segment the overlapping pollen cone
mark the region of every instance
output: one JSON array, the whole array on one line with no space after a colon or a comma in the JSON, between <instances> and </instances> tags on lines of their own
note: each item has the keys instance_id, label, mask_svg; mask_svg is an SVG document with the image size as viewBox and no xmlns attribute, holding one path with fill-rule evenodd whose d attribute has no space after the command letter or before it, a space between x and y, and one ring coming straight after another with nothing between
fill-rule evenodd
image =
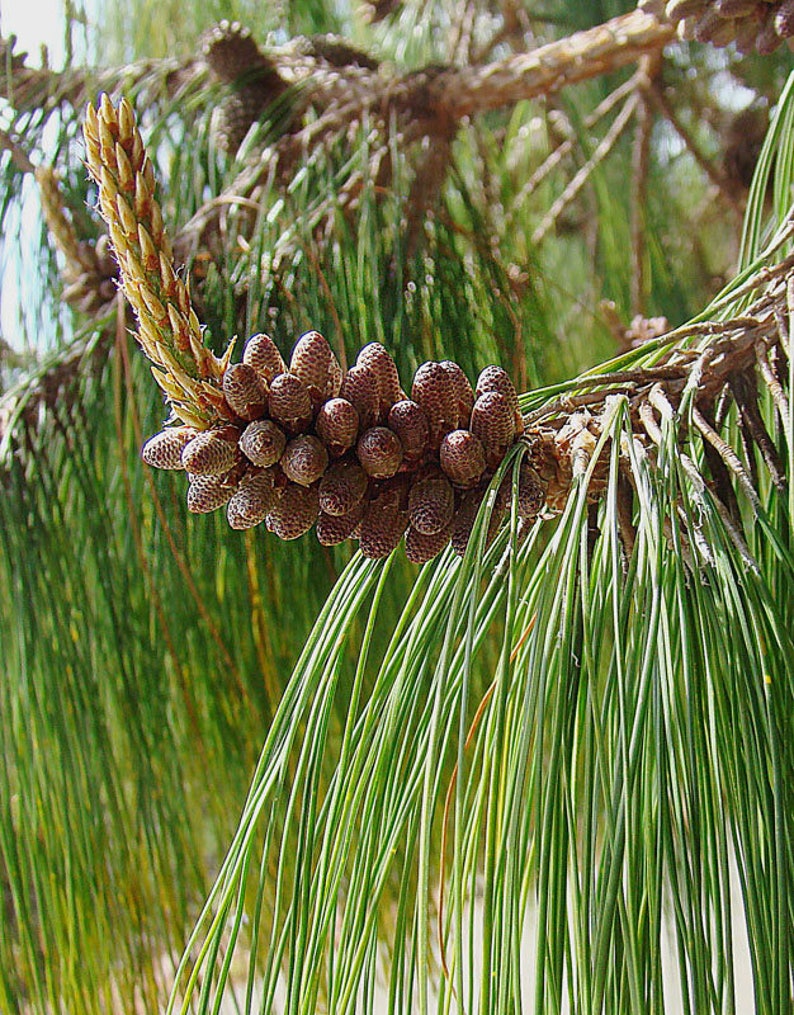
<instances>
[{"instance_id":1,"label":"overlapping pollen cone","mask_svg":"<svg viewBox=\"0 0 794 1015\"><path fill-rule=\"evenodd\" d=\"M450 542L458 554L465 552L474 520L494 473L523 428L517 395L508 375L500 367L486 367L474 388L461 368L452 361L424 363L416 372L407 397L393 359L383 345L371 342L361 350L354 364L345 373L326 339L317 330L301 335L287 363L270 337L257 333L246 342L241 362L227 366L222 381L224 424L203 431L189 426L168 427L145 443L141 456L153 467L186 470L189 479L188 508L201 514L225 506L229 526L240 531L263 524L282 540L296 539L314 527L318 541L326 547L357 538L363 555L378 559L391 553L404 537L407 559L420 564L436 557ZM518 511L521 519L532 520L544 509L545 485L526 461L520 468ZM512 477L495 494L487 538L493 538L507 510L512 490Z\"/></svg>"}]
</instances>

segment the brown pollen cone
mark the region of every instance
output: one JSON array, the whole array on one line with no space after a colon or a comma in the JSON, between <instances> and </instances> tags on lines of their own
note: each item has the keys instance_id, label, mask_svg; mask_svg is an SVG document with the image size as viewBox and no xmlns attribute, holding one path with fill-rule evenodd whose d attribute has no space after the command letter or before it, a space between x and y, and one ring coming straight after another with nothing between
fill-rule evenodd
<instances>
[{"instance_id":1,"label":"brown pollen cone","mask_svg":"<svg viewBox=\"0 0 794 1015\"><path fill-rule=\"evenodd\" d=\"M426 413L415 401L408 399L403 399L394 404L389 411L387 419L387 425L399 438L403 448L404 458L407 463L413 464L419 462L429 449L429 425Z\"/></svg>"},{"instance_id":2,"label":"brown pollen cone","mask_svg":"<svg viewBox=\"0 0 794 1015\"><path fill-rule=\"evenodd\" d=\"M326 339L318 331L311 331L301 336L292 353L289 370L303 381L308 389L314 406L318 407L325 401L338 395L342 379L342 371L336 357Z\"/></svg>"},{"instance_id":3,"label":"brown pollen cone","mask_svg":"<svg viewBox=\"0 0 794 1015\"><path fill-rule=\"evenodd\" d=\"M351 537L361 521L365 508L363 500L347 513L342 515L332 515L321 511L318 516L316 526L317 538L321 545L326 546L337 545Z\"/></svg>"},{"instance_id":4,"label":"brown pollen cone","mask_svg":"<svg viewBox=\"0 0 794 1015\"><path fill-rule=\"evenodd\" d=\"M144 462L155 468L174 470L183 470L185 467L182 461L182 453L185 447L199 432L195 428L186 426L177 426L167 428L149 439L144 445L141 451L141 456Z\"/></svg>"},{"instance_id":5,"label":"brown pollen cone","mask_svg":"<svg viewBox=\"0 0 794 1015\"><path fill-rule=\"evenodd\" d=\"M410 524L405 535L405 550L408 560L417 564L423 564L436 557L450 541L451 533L451 524L431 535L422 533Z\"/></svg>"},{"instance_id":6,"label":"brown pollen cone","mask_svg":"<svg viewBox=\"0 0 794 1015\"><path fill-rule=\"evenodd\" d=\"M325 444L331 457L339 457L349 450L356 442L359 430L359 415L353 404L344 398L336 397L328 400L320 407L315 422L316 433Z\"/></svg>"},{"instance_id":7,"label":"brown pollen cone","mask_svg":"<svg viewBox=\"0 0 794 1015\"><path fill-rule=\"evenodd\" d=\"M362 348L356 359L356 365L365 367L370 370L376 381L379 400L378 421L384 420L391 406L402 399L405 395L401 387L396 365L392 357L381 343L372 342Z\"/></svg>"},{"instance_id":8,"label":"brown pollen cone","mask_svg":"<svg viewBox=\"0 0 794 1015\"><path fill-rule=\"evenodd\" d=\"M470 489L478 484L486 469L486 460L485 451L479 438L469 430L459 429L445 435L440 448L439 455L441 468L454 484L461 489Z\"/></svg>"},{"instance_id":9,"label":"brown pollen cone","mask_svg":"<svg viewBox=\"0 0 794 1015\"><path fill-rule=\"evenodd\" d=\"M273 471L268 469L260 471L252 471L245 475L227 505L227 518L232 529L242 530L254 527L263 521L276 500Z\"/></svg>"},{"instance_id":10,"label":"brown pollen cone","mask_svg":"<svg viewBox=\"0 0 794 1015\"><path fill-rule=\"evenodd\" d=\"M246 427L241 436L239 445L244 454L253 464L263 467L268 467L277 463L283 454L286 443L286 436L281 428L271 420L265 419L260 419L252 422Z\"/></svg>"},{"instance_id":11,"label":"brown pollen cone","mask_svg":"<svg viewBox=\"0 0 794 1015\"><path fill-rule=\"evenodd\" d=\"M268 397L268 407L271 417L289 432L296 433L306 430L312 421L312 408L309 390L301 379L292 373L287 372L278 375L272 380Z\"/></svg>"},{"instance_id":12,"label":"brown pollen cone","mask_svg":"<svg viewBox=\"0 0 794 1015\"><path fill-rule=\"evenodd\" d=\"M380 401L379 390L377 379L369 367L355 365L350 368L343 378L339 396L352 403L358 412L361 430L365 430L375 425L378 419Z\"/></svg>"},{"instance_id":13,"label":"brown pollen cone","mask_svg":"<svg viewBox=\"0 0 794 1015\"><path fill-rule=\"evenodd\" d=\"M240 459L240 453L237 443L240 432L230 426L221 429L202 431L186 444L182 452L182 464L188 472L198 475L219 475L229 471Z\"/></svg>"},{"instance_id":14,"label":"brown pollen cone","mask_svg":"<svg viewBox=\"0 0 794 1015\"><path fill-rule=\"evenodd\" d=\"M413 483L409 496L409 518L411 526L420 534L430 536L449 528L453 518L455 503L454 492L448 480L442 476L430 476Z\"/></svg>"},{"instance_id":15,"label":"brown pollen cone","mask_svg":"<svg viewBox=\"0 0 794 1015\"><path fill-rule=\"evenodd\" d=\"M507 450L513 442L515 435L515 419L513 409L508 400L501 392L491 391L483 394L478 397L472 410L470 425L471 432L479 438L485 451L487 464L490 469L495 469L503 459Z\"/></svg>"},{"instance_id":16,"label":"brown pollen cone","mask_svg":"<svg viewBox=\"0 0 794 1015\"><path fill-rule=\"evenodd\" d=\"M267 515L266 522L268 529L284 541L294 540L309 531L316 520L319 512L319 499L316 487L306 487L293 483L288 483Z\"/></svg>"},{"instance_id":17,"label":"brown pollen cone","mask_svg":"<svg viewBox=\"0 0 794 1015\"><path fill-rule=\"evenodd\" d=\"M364 432L357 443L356 453L362 467L367 474L373 478L382 479L390 478L396 474L403 460L402 446L397 435L387 427L376 426Z\"/></svg>"},{"instance_id":18,"label":"brown pollen cone","mask_svg":"<svg viewBox=\"0 0 794 1015\"><path fill-rule=\"evenodd\" d=\"M269 384L277 375L287 372L287 368L279 350L271 338L267 334L259 333L250 337L247 341L243 351L243 363L251 367Z\"/></svg>"},{"instance_id":19,"label":"brown pollen cone","mask_svg":"<svg viewBox=\"0 0 794 1015\"><path fill-rule=\"evenodd\" d=\"M453 361L441 361L440 365L446 370L452 382L455 397L457 413L456 425L460 427L468 422L475 399L475 394L469 381L461 367Z\"/></svg>"},{"instance_id":20,"label":"brown pollen cone","mask_svg":"<svg viewBox=\"0 0 794 1015\"><path fill-rule=\"evenodd\" d=\"M321 511L331 516L342 516L347 514L363 501L369 485L369 478L356 460L344 459L333 464L324 475L319 485L319 501Z\"/></svg>"},{"instance_id":21,"label":"brown pollen cone","mask_svg":"<svg viewBox=\"0 0 794 1015\"><path fill-rule=\"evenodd\" d=\"M282 470L289 480L304 486L309 486L318 480L326 470L328 463L328 454L324 445L318 438L312 435L302 434L288 442L280 462Z\"/></svg>"},{"instance_id":22,"label":"brown pollen cone","mask_svg":"<svg viewBox=\"0 0 794 1015\"><path fill-rule=\"evenodd\" d=\"M413 380L411 396L412 400L420 405L428 418L430 434L430 445L432 450L438 449L445 434L457 428L457 401L452 379L449 373L439 362L428 362L419 367Z\"/></svg>"},{"instance_id":23,"label":"brown pollen cone","mask_svg":"<svg viewBox=\"0 0 794 1015\"><path fill-rule=\"evenodd\" d=\"M230 365L224 373L222 385L225 398L233 412L243 420L250 421L260 418L264 414L267 404L267 390L264 382L254 368L244 363L236 363Z\"/></svg>"}]
</instances>

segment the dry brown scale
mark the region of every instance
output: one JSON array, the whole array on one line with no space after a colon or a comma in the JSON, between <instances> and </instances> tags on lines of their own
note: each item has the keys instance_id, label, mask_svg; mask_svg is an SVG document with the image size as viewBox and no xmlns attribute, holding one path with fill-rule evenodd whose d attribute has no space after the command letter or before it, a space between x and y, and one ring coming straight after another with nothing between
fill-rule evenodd
<instances>
[{"instance_id":1,"label":"dry brown scale","mask_svg":"<svg viewBox=\"0 0 794 1015\"><path fill-rule=\"evenodd\" d=\"M516 391L504 369L487 366L474 389L459 366L449 361L424 363L416 373L407 399L392 357L379 342L362 348L354 365L345 374L324 337L313 330L300 338L287 365L270 337L257 333L246 342L241 363L228 364L222 379L228 422L202 431L190 426L169 426L146 442L141 456L152 467L186 470L189 480L188 509L201 514L226 506L230 527L240 530L262 524L285 541L297 538L315 526L319 543L329 546L357 537L363 555L377 559L388 555L404 537L407 557L418 564L434 558L451 540L457 553L464 553L475 517L496 468L524 429ZM536 518L545 505L546 485L527 464L521 471L518 512L526 521ZM497 497L488 538L493 537L509 505L512 477L508 477Z\"/></svg>"},{"instance_id":2,"label":"dry brown scale","mask_svg":"<svg viewBox=\"0 0 794 1015\"><path fill-rule=\"evenodd\" d=\"M774 52L784 40L789 40L790 48L794 42L794 0L666 0L640 0L639 7L677 26L678 35L684 40L710 44L720 47L735 43L738 50L746 54L754 51L766 56Z\"/></svg>"}]
</instances>

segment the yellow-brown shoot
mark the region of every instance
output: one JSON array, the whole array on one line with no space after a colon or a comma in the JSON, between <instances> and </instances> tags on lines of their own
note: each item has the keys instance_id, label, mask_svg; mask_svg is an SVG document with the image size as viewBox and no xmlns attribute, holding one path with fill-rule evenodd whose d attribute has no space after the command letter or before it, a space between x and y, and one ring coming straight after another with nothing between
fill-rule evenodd
<instances>
[{"instance_id":1,"label":"yellow-brown shoot","mask_svg":"<svg viewBox=\"0 0 794 1015\"><path fill-rule=\"evenodd\" d=\"M103 95L98 109L88 105L84 127L87 168L99 188L99 208L108 228L121 276L123 290L138 319L138 339L147 357L154 363L153 375L171 404L175 417L199 429L206 429L229 416L222 390L222 377L231 356L231 344L220 360L204 345L198 319L192 307L188 287L174 271L172 249L155 194L154 174L130 103L123 97L116 108L107 95Z\"/></svg>"}]
</instances>

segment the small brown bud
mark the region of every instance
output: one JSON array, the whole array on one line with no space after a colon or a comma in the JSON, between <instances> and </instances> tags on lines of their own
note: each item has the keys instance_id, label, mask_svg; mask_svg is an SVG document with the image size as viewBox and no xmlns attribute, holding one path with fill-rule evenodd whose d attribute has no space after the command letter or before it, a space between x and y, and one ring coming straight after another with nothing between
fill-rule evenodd
<instances>
[{"instance_id":1,"label":"small brown bud","mask_svg":"<svg viewBox=\"0 0 794 1015\"><path fill-rule=\"evenodd\" d=\"M270 337L262 333L251 336L246 343L243 353L243 362L253 368L268 384L279 374L286 372L287 368L277 347Z\"/></svg>"},{"instance_id":2,"label":"small brown bud","mask_svg":"<svg viewBox=\"0 0 794 1015\"><path fill-rule=\"evenodd\" d=\"M254 368L244 363L236 363L229 366L223 374L223 391L227 402L234 413L242 419L250 421L260 418L264 414L267 403L267 396L266 385Z\"/></svg>"},{"instance_id":3,"label":"small brown bud","mask_svg":"<svg viewBox=\"0 0 794 1015\"><path fill-rule=\"evenodd\" d=\"M372 342L362 348L358 354L356 362L356 366L362 366L370 370L374 377L377 385L379 401L378 420L383 421L392 405L404 398L396 365L392 357L383 345L377 342Z\"/></svg>"},{"instance_id":4,"label":"small brown bud","mask_svg":"<svg viewBox=\"0 0 794 1015\"><path fill-rule=\"evenodd\" d=\"M308 532L316 520L319 512L319 503L317 487L305 487L298 484L290 483L283 489L278 499L267 515L266 522L268 529L283 540L293 540Z\"/></svg>"},{"instance_id":5,"label":"small brown bud","mask_svg":"<svg viewBox=\"0 0 794 1015\"><path fill-rule=\"evenodd\" d=\"M185 447L200 431L188 426L174 426L166 429L150 438L144 445L141 451L141 456L144 462L153 467L163 469L180 470L185 468L182 460L182 453Z\"/></svg>"},{"instance_id":6,"label":"small brown bud","mask_svg":"<svg viewBox=\"0 0 794 1015\"><path fill-rule=\"evenodd\" d=\"M301 379L308 388L313 405L318 406L324 401L337 395L341 384L342 373L338 361L326 339L318 331L311 331L301 336L292 353L289 370Z\"/></svg>"},{"instance_id":7,"label":"small brown bud","mask_svg":"<svg viewBox=\"0 0 794 1015\"><path fill-rule=\"evenodd\" d=\"M460 366L453 361L446 360L440 364L447 372L452 382L455 396L457 415L456 426L460 427L468 424L475 397L471 384Z\"/></svg>"},{"instance_id":8,"label":"small brown bud","mask_svg":"<svg viewBox=\"0 0 794 1015\"><path fill-rule=\"evenodd\" d=\"M387 419L387 425L398 437L402 445L405 461L409 463L419 462L429 448L429 425L427 417L423 409L415 401L408 399L403 399L394 404L390 409Z\"/></svg>"},{"instance_id":9,"label":"small brown bud","mask_svg":"<svg viewBox=\"0 0 794 1015\"><path fill-rule=\"evenodd\" d=\"M332 516L340 516L348 514L354 507L362 502L369 484L369 478L357 461L343 459L330 467L321 480L319 487L319 501L321 511Z\"/></svg>"},{"instance_id":10,"label":"small brown bud","mask_svg":"<svg viewBox=\"0 0 794 1015\"><path fill-rule=\"evenodd\" d=\"M503 458L507 450L513 442L515 434L514 413L507 398L501 392L491 391L479 396L472 410L470 427L472 432L480 439L485 450L487 467L494 470Z\"/></svg>"},{"instance_id":11,"label":"small brown bud","mask_svg":"<svg viewBox=\"0 0 794 1015\"><path fill-rule=\"evenodd\" d=\"M298 433L308 428L312 419L312 411L311 400L308 389L301 379L293 374L286 372L274 377L270 385L268 404L270 415L287 430L293 433Z\"/></svg>"},{"instance_id":12,"label":"small brown bud","mask_svg":"<svg viewBox=\"0 0 794 1015\"><path fill-rule=\"evenodd\" d=\"M283 431L277 424L270 420L257 420L250 423L245 429L240 439L239 445L244 454L253 464L263 467L270 467L280 460L286 444L286 437Z\"/></svg>"},{"instance_id":13,"label":"small brown bud","mask_svg":"<svg viewBox=\"0 0 794 1015\"><path fill-rule=\"evenodd\" d=\"M356 453L363 469L370 476L380 479L390 478L396 474L403 460L402 445L394 432L386 427L378 426L369 429L362 434L357 443Z\"/></svg>"},{"instance_id":14,"label":"small brown bud","mask_svg":"<svg viewBox=\"0 0 794 1015\"><path fill-rule=\"evenodd\" d=\"M434 535L449 528L454 514L454 493L451 485L447 479L441 476L430 476L413 483L409 496L409 517L411 526L419 533L426 535Z\"/></svg>"},{"instance_id":15,"label":"small brown bud","mask_svg":"<svg viewBox=\"0 0 794 1015\"><path fill-rule=\"evenodd\" d=\"M451 524L431 535L423 534L411 525L409 526L405 535L405 550L408 560L417 564L423 564L436 557L450 541L451 531Z\"/></svg>"},{"instance_id":16,"label":"small brown bud","mask_svg":"<svg viewBox=\"0 0 794 1015\"><path fill-rule=\"evenodd\" d=\"M216 510L228 502L234 492L234 484L227 482L224 477L209 475L203 475L194 477L190 483L187 493L187 507L190 512L203 514Z\"/></svg>"},{"instance_id":17,"label":"small brown bud","mask_svg":"<svg viewBox=\"0 0 794 1015\"><path fill-rule=\"evenodd\" d=\"M182 464L187 471L196 475L217 476L229 471L240 459L240 453L237 443L239 432L235 427L224 427L220 429L201 431L184 447L182 454Z\"/></svg>"},{"instance_id":18,"label":"small brown bud","mask_svg":"<svg viewBox=\"0 0 794 1015\"><path fill-rule=\"evenodd\" d=\"M326 445L330 455L337 457L342 455L355 444L359 429L359 418L358 413L352 403L343 398L336 397L328 400L320 408L315 421L315 429L318 435Z\"/></svg>"},{"instance_id":19,"label":"small brown bud","mask_svg":"<svg viewBox=\"0 0 794 1015\"><path fill-rule=\"evenodd\" d=\"M426 413L429 424L431 449L437 450L445 434L457 427L457 402L451 376L441 364L436 362L428 362L419 367L414 378L412 388L412 400L418 403Z\"/></svg>"},{"instance_id":20,"label":"small brown bud","mask_svg":"<svg viewBox=\"0 0 794 1015\"><path fill-rule=\"evenodd\" d=\"M304 486L309 486L320 478L326 470L328 463L328 456L325 446L316 436L304 434L292 439L287 445L280 461L282 470L289 480Z\"/></svg>"},{"instance_id":21,"label":"small brown bud","mask_svg":"<svg viewBox=\"0 0 794 1015\"><path fill-rule=\"evenodd\" d=\"M375 424L378 419L380 401L378 384L375 376L369 368L364 366L353 366L348 370L343 379L339 395L353 404L359 414L360 429L367 429Z\"/></svg>"},{"instance_id":22,"label":"small brown bud","mask_svg":"<svg viewBox=\"0 0 794 1015\"><path fill-rule=\"evenodd\" d=\"M442 442L439 455L441 468L457 487L464 489L470 489L478 484L486 468L485 452L481 440L469 430L459 429L446 435Z\"/></svg>"},{"instance_id":23,"label":"small brown bud","mask_svg":"<svg viewBox=\"0 0 794 1015\"><path fill-rule=\"evenodd\" d=\"M515 432L518 435L522 434L524 429L523 418L519 405L517 392L510 377L504 369L494 365L487 367L480 373L477 384L476 393L477 397L488 392L495 391L499 392L505 396L513 412Z\"/></svg>"},{"instance_id":24,"label":"small brown bud","mask_svg":"<svg viewBox=\"0 0 794 1015\"><path fill-rule=\"evenodd\" d=\"M254 527L263 521L276 500L273 471L268 469L260 471L250 471L242 480L227 505L227 518L231 527L236 530L242 530Z\"/></svg>"},{"instance_id":25,"label":"small brown bud","mask_svg":"<svg viewBox=\"0 0 794 1015\"><path fill-rule=\"evenodd\" d=\"M363 516L365 505L363 501L346 514L342 515L332 515L321 511L317 518L316 529L317 538L321 545L330 546L339 544L352 536L360 522Z\"/></svg>"}]
</instances>

